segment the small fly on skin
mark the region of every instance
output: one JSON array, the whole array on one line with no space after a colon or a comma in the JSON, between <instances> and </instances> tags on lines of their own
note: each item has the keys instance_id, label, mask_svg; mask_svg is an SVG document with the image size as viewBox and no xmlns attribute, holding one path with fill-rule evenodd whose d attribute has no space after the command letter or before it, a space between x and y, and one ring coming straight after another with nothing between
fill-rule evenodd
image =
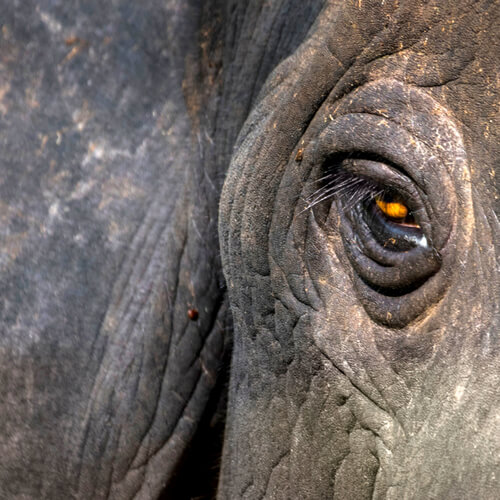
<instances>
[{"instance_id":1,"label":"small fly on skin","mask_svg":"<svg viewBox=\"0 0 500 500\"><path fill-rule=\"evenodd\" d=\"M199 315L198 310L194 308L190 308L187 312L188 318L193 321L195 321L198 319Z\"/></svg>"},{"instance_id":2,"label":"small fly on skin","mask_svg":"<svg viewBox=\"0 0 500 500\"><path fill-rule=\"evenodd\" d=\"M303 154L304 150L303 148L300 148L297 152L295 159L295 161L300 163L301 162L303 158Z\"/></svg>"}]
</instances>

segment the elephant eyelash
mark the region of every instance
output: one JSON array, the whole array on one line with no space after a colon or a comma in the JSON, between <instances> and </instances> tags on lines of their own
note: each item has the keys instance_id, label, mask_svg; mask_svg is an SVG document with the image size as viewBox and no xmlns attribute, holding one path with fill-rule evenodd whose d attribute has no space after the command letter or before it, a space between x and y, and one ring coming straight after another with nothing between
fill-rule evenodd
<instances>
[{"instance_id":1,"label":"elephant eyelash","mask_svg":"<svg viewBox=\"0 0 500 500\"><path fill-rule=\"evenodd\" d=\"M319 203L335 198L340 199L345 210L350 210L360 203L370 201L378 197L383 197L386 190L382 188L374 182L366 178L351 174L341 169L326 175L316 181L323 185L305 199L306 206L305 210L311 209Z\"/></svg>"}]
</instances>

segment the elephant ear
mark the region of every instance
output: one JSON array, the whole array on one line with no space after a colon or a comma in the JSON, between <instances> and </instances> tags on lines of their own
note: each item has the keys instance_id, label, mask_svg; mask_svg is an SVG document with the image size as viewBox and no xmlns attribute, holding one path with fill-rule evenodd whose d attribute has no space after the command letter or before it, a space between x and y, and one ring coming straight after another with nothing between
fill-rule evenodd
<instances>
[{"instance_id":1,"label":"elephant ear","mask_svg":"<svg viewBox=\"0 0 500 500\"><path fill-rule=\"evenodd\" d=\"M185 56L197 37L199 12L196 6L174 1L149 0L140 4L122 0L108 5L93 1L80 8L41 0L3 7L0 49L1 178L0 259L1 388L0 457L0 497L5 498L154 498L180 478L178 472L195 437L208 429L217 401L219 372L227 342L228 319L224 288L221 284L215 235L218 196L207 179L181 91ZM213 432L220 446L222 432L218 426Z\"/></svg>"},{"instance_id":2,"label":"elephant ear","mask_svg":"<svg viewBox=\"0 0 500 500\"><path fill-rule=\"evenodd\" d=\"M220 492L223 498L279 497L366 498L443 498L458 490L463 497L477 489L490 497L498 488L498 437L494 408L498 408L498 247L497 193L494 186L498 127L492 100L499 97L495 77L498 59L486 53L488 27L499 15L490 1L469 9L466 2L352 2L329 2L303 44L272 73L240 134L220 202L221 249L235 326L229 404ZM416 219L396 225L408 239L406 247L391 241L374 220L377 199L407 202ZM352 201L353 192L340 193L348 179L368 189L369 200ZM472 443L464 447L458 431Z\"/></svg>"},{"instance_id":3,"label":"elephant ear","mask_svg":"<svg viewBox=\"0 0 500 500\"><path fill-rule=\"evenodd\" d=\"M60 498L145 498L205 495L214 489L222 432L224 389L230 345L230 322L218 251L217 214L220 191L236 137L269 72L301 43L323 2L243 2L215 0L209 2L148 0L140 4L119 0L108 5L94 0L78 7L39 0L2 8L0 67L1 160L0 165L0 286L1 360L0 487L1 497Z\"/></svg>"}]
</instances>

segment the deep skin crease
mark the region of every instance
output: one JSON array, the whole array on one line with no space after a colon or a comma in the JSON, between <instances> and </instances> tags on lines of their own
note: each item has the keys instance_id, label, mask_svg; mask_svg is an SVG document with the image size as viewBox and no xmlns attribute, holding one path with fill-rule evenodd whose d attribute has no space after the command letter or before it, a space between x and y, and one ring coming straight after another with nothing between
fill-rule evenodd
<instances>
[{"instance_id":1,"label":"deep skin crease","mask_svg":"<svg viewBox=\"0 0 500 500\"><path fill-rule=\"evenodd\" d=\"M32 0L2 3L0 11L0 497L53 499L256 498L495 498L500 488L498 202L499 7L495 1L323 0L156 0L74 1ZM305 207L333 163L350 175L364 175L403 194L430 244L413 252L391 252L376 242L362 215L343 209L341 198Z\"/></svg>"}]
</instances>

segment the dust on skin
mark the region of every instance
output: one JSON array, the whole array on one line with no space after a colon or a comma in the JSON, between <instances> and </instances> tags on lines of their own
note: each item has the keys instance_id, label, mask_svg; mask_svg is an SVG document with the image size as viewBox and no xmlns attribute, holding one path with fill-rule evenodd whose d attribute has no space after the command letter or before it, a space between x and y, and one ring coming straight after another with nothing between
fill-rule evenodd
<instances>
[{"instance_id":1,"label":"dust on skin","mask_svg":"<svg viewBox=\"0 0 500 500\"><path fill-rule=\"evenodd\" d=\"M115 201L124 200L131 200L144 197L147 194L140 188L139 188L132 182L128 179L120 177L112 176L100 186L101 196L101 200L98 206L98 210L102 210Z\"/></svg>"},{"instance_id":2,"label":"dust on skin","mask_svg":"<svg viewBox=\"0 0 500 500\"><path fill-rule=\"evenodd\" d=\"M84 100L82 107L74 112L73 111L72 118L78 131L81 132L85 129L88 121L92 118L94 114L89 108L88 101Z\"/></svg>"},{"instance_id":3,"label":"dust on skin","mask_svg":"<svg viewBox=\"0 0 500 500\"><path fill-rule=\"evenodd\" d=\"M24 243L28 236L28 234L25 230L25 232L11 235L7 236L4 240L2 246L0 250L0 270L8 266L17 259L21 252L24 246Z\"/></svg>"},{"instance_id":4,"label":"dust on skin","mask_svg":"<svg viewBox=\"0 0 500 500\"><path fill-rule=\"evenodd\" d=\"M8 92L9 92L11 87L9 82L5 82L7 83L0 84L0 113L1 115L5 115L8 111L8 107L7 106L4 102L4 98Z\"/></svg>"},{"instance_id":5,"label":"dust on skin","mask_svg":"<svg viewBox=\"0 0 500 500\"><path fill-rule=\"evenodd\" d=\"M7 267L15 261L22 251L24 242L28 236L28 231L24 230L16 232L1 230L0 235L3 244L0 248L0 270ZM13 221L16 219L23 221L25 218L21 212L13 207L11 207L0 200L0 220L1 228L10 228L14 227Z\"/></svg>"},{"instance_id":6,"label":"dust on skin","mask_svg":"<svg viewBox=\"0 0 500 500\"><path fill-rule=\"evenodd\" d=\"M11 31L9 27L4 24L1 30L1 35L2 43L0 51L0 74L7 74L6 66L10 63L15 62L18 57L19 52L19 48L12 43L11 42Z\"/></svg>"}]
</instances>

